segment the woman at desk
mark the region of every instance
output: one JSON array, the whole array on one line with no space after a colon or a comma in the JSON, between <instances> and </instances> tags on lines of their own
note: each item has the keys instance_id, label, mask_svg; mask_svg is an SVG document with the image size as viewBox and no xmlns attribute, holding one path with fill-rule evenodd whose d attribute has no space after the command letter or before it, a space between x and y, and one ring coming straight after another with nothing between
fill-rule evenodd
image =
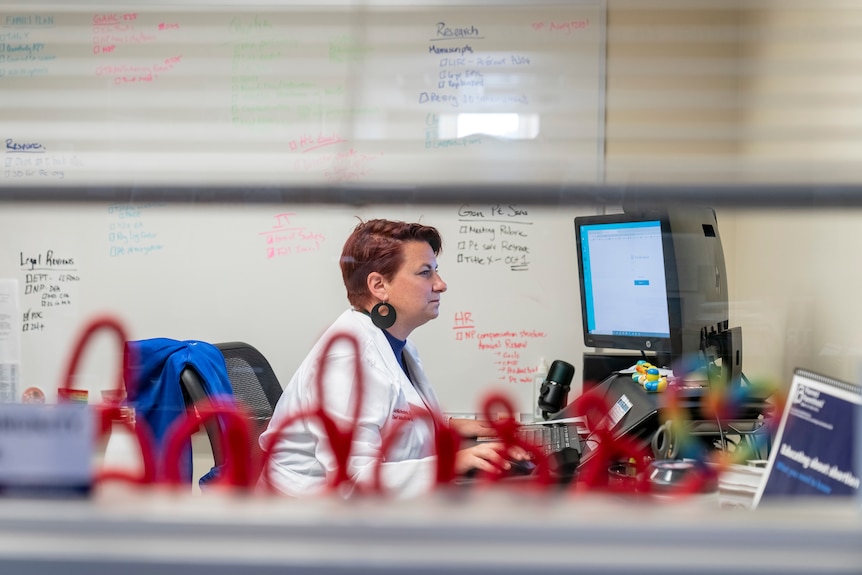
<instances>
[{"instance_id":1,"label":"woman at desk","mask_svg":"<svg viewBox=\"0 0 862 575\"><path fill-rule=\"evenodd\" d=\"M439 316L440 299L447 286L438 273L436 258L443 244L437 229L420 224L374 219L357 225L343 247L340 265L351 308L341 314L324 333L287 384L268 428L259 439L263 448L275 441L265 475L277 490L296 497L322 493L338 466L323 423L316 417L302 417L284 426L285 420L298 413L307 413L318 405L317 371L325 364L323 382L327 413L341 429L354 429L347 471L350 480L344 496L351 494L354 485L371 485L384 438L394 425L401 425L393 445L387 448L381 471L382 486L386 492L408 497L431 491L436 478L435 427L425 412L440 413L439 403L422 367L416 348L408 339L413 330ZM455 473L464 473L476 469L494 473L510 468L499 443L480 443L458 451L455 456ZM485 421L450 418L448 425L464 437L491 435L494 431ZM363 395L359 411L354 422L354 404L357 395L356 362L362 362ZM358 358L352 342L343 338L329 342L337 334L349 334L358 345ZM508 452L508 458L525 459L528 454L518 449Z\"/></svg>"}]
</instances>

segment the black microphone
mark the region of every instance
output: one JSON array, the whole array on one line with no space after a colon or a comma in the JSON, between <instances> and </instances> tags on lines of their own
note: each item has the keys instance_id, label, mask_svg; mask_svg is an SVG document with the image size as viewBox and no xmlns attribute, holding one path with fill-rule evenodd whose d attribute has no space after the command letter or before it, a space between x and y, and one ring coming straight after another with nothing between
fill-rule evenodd
<instances>
[{"instance_id":1,"label":"black microphone","mask_svg":"<svg viewBox=\"0 0 862 575\"><path fill-rule=\"evenodd\" d=\"M575 371L575 367L564 361L558 360L554 360L551 365L547 375L541 385L538 400L538 406L547 420L547 414L559 412L567 404L567 397Z\"/></svg>"}]
</instances>

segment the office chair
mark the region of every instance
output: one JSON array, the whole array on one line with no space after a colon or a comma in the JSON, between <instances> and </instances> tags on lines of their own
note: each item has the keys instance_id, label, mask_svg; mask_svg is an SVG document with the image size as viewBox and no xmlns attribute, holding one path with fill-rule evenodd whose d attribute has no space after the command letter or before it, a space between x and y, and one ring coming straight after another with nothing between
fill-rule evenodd
<instances>
[{"instance_id":1,"label":"office chair","mask_svg":"<svg viewBox=\"0 0 862 575\"><path fill-rule=\"evenodd\" d=\"M256 477L262 460L262 452L258 443L259 436L266 428L273 414L274 409L282 393L282 388L268 361L255 347L243 342L229 342L213 344L223 355L235 402L246 413L249 433L247 448L252 466L251 473ZM187 366L182 372L180 378L185 403L188 408L208 398L199 374L192 366ZM210 443L216 472L225 464L226 448L221 443L219 424L215 419L209 419L203 424ZM202 485L211 481L214 477L209 474L202 479Z\"/></svg>"},{"instance_id":2,"label":"office chair","mask_svg":"<svg viewBox=\"0 0 862 575\"><path fill-rule=\"evenodd\" d=\"M229 379L233 389L233 395L238 404L246 410L249 420L249 449L253 461L260 462L262 455L258 442L259 435L266 429L283 390L270 364L260 351L251 345L243 342L227 342L213 344L223 353Z\"/></svg>"}]
</instances>

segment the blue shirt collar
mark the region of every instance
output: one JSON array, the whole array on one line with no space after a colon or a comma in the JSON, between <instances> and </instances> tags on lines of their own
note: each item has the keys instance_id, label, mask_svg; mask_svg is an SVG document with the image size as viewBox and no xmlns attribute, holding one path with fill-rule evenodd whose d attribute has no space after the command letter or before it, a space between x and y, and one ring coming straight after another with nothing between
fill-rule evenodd
<instances>
[{"instance_id":1,"label":"blue shirt collar","mask_svg":"<svg viewBox=\"0 0 862 575\"><path fill-rule=\"evenodd\" d=\"M393 336L387 330L380 330L383 332L391 347L399 364L404 372L409 378L409 374L403 360L403 351L407 342L406 340L401 340Z\"/></svg>"},{"instance_id":2,"label":"blue shirt collar","mask_svg":"<svg viewBox=\"0 0 862 575\"><path fill-rule=\"evenodd\" d=\"M410 375L404 364L403 357L403 351L408 340L401 340L393 336L385 329L381 329L392 349L399 364L406 375L410 378ZM366 315L370 315L367 311L360 309L357 310Z\"/></svg>"}]
</instances>

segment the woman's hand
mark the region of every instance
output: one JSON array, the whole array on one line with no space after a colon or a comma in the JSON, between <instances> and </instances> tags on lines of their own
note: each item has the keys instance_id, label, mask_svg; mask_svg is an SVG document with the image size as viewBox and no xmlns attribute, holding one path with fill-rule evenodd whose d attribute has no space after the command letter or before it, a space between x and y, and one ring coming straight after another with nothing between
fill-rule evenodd
<instances>
[{"instance_id":1,"label":"woman's hand","mask_svg":"<svg viewBox=\"0 0 862 575\"><path fill-rule=\"evenodd\" d=\"M459 476L475 470L496 474L511 469L510 460L524 461L530 459L530 454L522 448L514 446L507 449L503 443L497 442L481 442L473 446L457 451L455 461L455 471Z\"/></svg>"},{"instance_id":2,"label":"woman's hand","mask_svg":"<svg viewBox=\"0 0 862 575\"><path fill-rule=\"evenodd\" d=\"M490 422L485 420L454 418L449 419L449 426L461 436L466 438L489 437L496 437L498 433Z\"/></svg>"},{"instance_id":3,"label":"woman's hand","mask_svg":"<svg viewBox=\"0 0 862 575\"><path fill-rule=\"evenodd\" d=\"M518 446L511 446L507 448L503 442L495 441L482 441L470 447L460 450L456 453L455 466L455 472L460 475L477 470L493 474L501 473L512 468L510 461L525 461L531 459L530 453ZM486 437L490 438L497 437L499 433L492 423L486 420L453 418L449 420L449 427L463 437L469 438Z\"/></svg>"}]
</instances>

